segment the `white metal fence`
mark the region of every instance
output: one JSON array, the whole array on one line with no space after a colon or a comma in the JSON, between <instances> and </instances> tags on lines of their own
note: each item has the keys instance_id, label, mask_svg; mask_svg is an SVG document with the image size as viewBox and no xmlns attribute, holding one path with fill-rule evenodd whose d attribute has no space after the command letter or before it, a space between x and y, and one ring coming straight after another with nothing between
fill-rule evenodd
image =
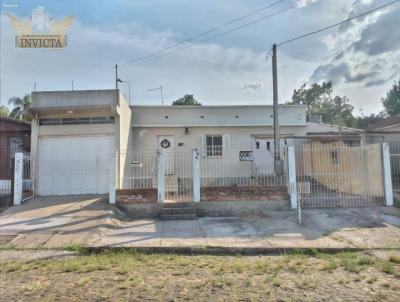
<instances>
[{"instance_id":1,"label":"white metal fence","mask_svg":"<svg viewBox=\"0 0 400 302\"><path fill-rule=\"evenodd\" d=\"M385 205L385 189L382 144L367 144L333 141L325 143L318 142L311 143L295 144L294 149L296 169L295 181L299 188L310 188L305 192L300 192L297 197L303 208L316 207L352 207L381 206ZM205 189L208 194L213 188L222 187L227 191L230 187L235 188L232 192L236 192L240 188L247 187L247 192L251 187L268 188L278 188L280 192L290 193L289 187L289 163L287 146L282 146L281 155L283 166L283 173L275 174L272 153L256 153L245 148L225 148L213 146L212 148L199 154L200 185L201 189ZM120 160L121 178L117 180L117 189L152 189L157 190L158 172L157 152L148 152L139 151L119 154ZM164 190L165 200L186 201L192 201L194 196L193 187L193 152L164 152ZM393 186L394 191L399 190L400 160L400 151L391 145L391 162ZM269 191L264 189L261 194ZM261 160L258 156L265 156Z\"/></svg>"},{"instance_id":2,"label":"white metal fence","mask_svg":"<svg viewBox=\"0 0 400 302\"><path fill-rule=\"evenodd\" d=\"M142 189L157 188L157 156L156 152L136 151L138 152L121 152L119 155L120 163L120 167L121 171L117 177L117 189Z\"/></svg>"},{"instance_id":3,"label":"white metal fence","mask_svg":"<svg viewBox=\"0 0 400 302\"><path fill-rule=\"evenodd\" d=\"M121 152L119 156L120 158L120 175L117 179L117 189L124 190L157 189L158 177L157 152L151 151L136 151L132 152ZM192 201L193 191L193 175L192 152L164 152L164 186L165 200L184 201Z\"/></svg>"},{"instance_id":4,"label":"white metal fence","mask_svg":"<svg viewBox=\"0 0 400 302\"><path fill-rule=\"evenodd\" d=\"M390 150L391 163L392 179L393 191L398 194L400 194L400 140L398 141L389 141L388 143Z\"/></svg>"},{"instance_id":5,"label":"white metal fence","mask_svg":"<svg viewBox=\"0 0 400 302\"><path fill-rule=\"evenodd\" d=\"M341 142L331 142L326 144L320 143L307 144L300 146L296 146L296 166L297 182L308 185L310 189L309 194L300 194L302 207L344 207L383 206L385 201L382 156L382 149L381 144L361 145L347 145Z\"/></svg>"},{"instance_id":6,"label":"white metal fence","mask_svg":"<svg viewBox=\"0 0 400 302\"><path fill-rule=\"evenodd\" d=\"M255 158L257 155L248 148L218 148L212 147L212 149L208 149L207 153L200 157L200 174L202 187L217 186L231 186L235 187L246 186L286 186L287 181L286 167L282 175L276 175L274 171L273 159L270 154L273 154L272 150L267 154L265 154L265 158ZM282 156L285 167L287 166L287 156L286 147L282 151Z\"/></svg>"}]
</instances>

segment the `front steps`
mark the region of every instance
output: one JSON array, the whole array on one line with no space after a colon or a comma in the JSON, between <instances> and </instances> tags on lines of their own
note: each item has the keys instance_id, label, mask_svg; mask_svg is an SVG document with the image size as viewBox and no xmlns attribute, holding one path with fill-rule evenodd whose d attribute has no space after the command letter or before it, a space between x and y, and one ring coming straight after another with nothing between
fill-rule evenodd
<instances>
[{"instance_id":1,"label":"front steps","mask_svg":"<svg viewBox=\"0 0 400 302\"><path fill-rule=\"evenodd\" d=\"M161 219L164 220L193 220L197 218L197 215L196 208L193 203L189 202L165 202L167 203L162 203L161 212Z\"/></svg>"}]
</instances>

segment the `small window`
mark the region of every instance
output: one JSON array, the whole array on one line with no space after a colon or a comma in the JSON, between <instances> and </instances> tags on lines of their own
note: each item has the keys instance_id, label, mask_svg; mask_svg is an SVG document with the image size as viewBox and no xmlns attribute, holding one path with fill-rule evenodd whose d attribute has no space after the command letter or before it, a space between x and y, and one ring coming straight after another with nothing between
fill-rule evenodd
<instances>
[{"instance_id":1,"label":"small window","mask_svg":"<svg viewBox=\"0 0 400 302\"><path fill-rule=\"evenodd\" d=\"M256 141L256 149L260 149L260 142L258 141Z\"/></svg>"},{"instance_id":2,"label":"small window","mask_svg":"<svg viewBox=\"0 0 400 302\"><path fill-rule=\"evenodd\" d=\"M272 143L269 141L266 142L266 147L269 152L271 147L270 145Z\"/></svg>"},{"instance_id":3,"label":"small window","mask_svg":"<svg viewBox=\"0 0 400 302\"><path fill-rule=\"evenodd\" d=\"M222 140L222 135L210 135L206 137L206 144L207 152L207 156L213 157L214 156L222 156L222 144L223 138Z\"/></svg>"},{"instance_id":4,"label":"small window","mask_svg":"<svg viewBox=\"0 0 400 302\"><path fill-rule=\"evenodd\" d=\"M114 117L83 117L81 118L73 118L51 119L40 119L39 124L42 125L72 125L93 124L110 124L114 123Z\"/></svg>"}]
</instances>

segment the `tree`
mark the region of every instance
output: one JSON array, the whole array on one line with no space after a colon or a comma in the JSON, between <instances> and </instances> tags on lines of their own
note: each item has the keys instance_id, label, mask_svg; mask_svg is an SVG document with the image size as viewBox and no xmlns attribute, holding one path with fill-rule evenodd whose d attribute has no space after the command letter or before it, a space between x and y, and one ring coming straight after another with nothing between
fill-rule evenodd
<instances>
[{"instance_id":1,"label":"tree","mask_svg":"<svg viewBox=\"0 0 400 302\"><path fill-rule=\"evenodd\" d=\"M4 105L0 105L0 117L8 117L9 115L9 111L8 107L7 107Z\"/></svg>"},{"instance_id":2,"label":"tree","mask_svg":"<svg viewBox=\"0 0 400 302\"><path fill-rule=\"evenodd\" d=\"M9 103L11 105L14 107L11 111L9 115L9 116L13 118L22 120L29 121L31 118L29 114L29 110L31 103L30 95L26 94L23 98L18 97L14 97L10 98Z\"/></svg>"},{"instance_id":3,"label":"tree","mask_svg":"<svg viewBox=\"0 0 400 302\"><path fill-rule=\"evenodd\" d=\"M393 86L387 93L386 97L382 98L382 103L384 107L386 112L389 116L393 116L399 114L400 114L400 80L398 80L398 83L394 82Z\"/></svg>"},{"instance_id":4,"label":"tree","mask_svg":"<svg viewBox=\"0 0 400 302\"><path fill-rule=\"evenodd\" d=\"M307 120L310 120L311 116L316 113L320 114L323 112L320 112L322 104L327 102L331 98L332 90L332 86L331 82L324 82L320 85L316 83L312 84L310 88L307 88L305 83L299 89L295 89L293 93L292 101L287 104L295 104L299 105L302 104L307 107L306 112Z\"/></svg>"},{"instance_id":5,"label":"tree","mask_svg":"<svg viewBox=\"0 0 400 302\"><path fill-rule=\"evenodd\" d=\"M185 94L185 95L172 103L173 106L202 106L200 105L202 104L195 100L194 96L191 94Z\"/></svg>"},{"instance_id":6,"label":"tree","mask_svg":"<svg viewBox=\"0 0 400 302\"><path fill-rule=\"evenodd\" d=\"M304 84L299 89L295 89L293 93L292 101L287 104L302 104L306 106L306 115L308 122L312 115L320 115L322 118L322 122L330 124L335 124L341 126L353 126L355 119L353 115L354 107L349 102L348 98L344 96L343 97L337 96L332 97L332 93L333 91L331 82L323 82L322 84L314 83L309 88Z\"/></svg>"}]
</instances>

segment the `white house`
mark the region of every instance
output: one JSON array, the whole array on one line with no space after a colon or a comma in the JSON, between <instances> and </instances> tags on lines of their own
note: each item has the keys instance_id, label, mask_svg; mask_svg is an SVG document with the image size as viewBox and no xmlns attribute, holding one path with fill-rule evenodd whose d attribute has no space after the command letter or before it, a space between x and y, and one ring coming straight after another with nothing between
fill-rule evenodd
<instances>
[{"instance_id":1,"label":"white house","mask_svg":"<svg viewBox=\"0 0 400 302\"><path fill-rule=\"evenodd\" d=\"M91 91L48 91L32 92L32 125L31 152L34 156L34 192L39 195L104 194L109 193L110 183L116 182L116 189L147 189L156 188L157 182L156 151L162 149L167 158L165 165L166 185L165 192L178 193L178 187L188 186L184 179L192 178L192 150L197 149L201 160L202 182L219 177L219 182L228 182L235 187L240 185L238 177L251 176L254 183L254 178L263 175L265 181L270 181L268 177L274 174L273 167L274 144L273 137L273 109L271 105L170 106L129 106L123 96L116 90L95 90ZM310 133L339 132L339 127L307 122L305 105L279 105L279 117L281 140L281 158L286 156L284 147L292 137L306 137Z\"/></svg>"}]
</instances>

